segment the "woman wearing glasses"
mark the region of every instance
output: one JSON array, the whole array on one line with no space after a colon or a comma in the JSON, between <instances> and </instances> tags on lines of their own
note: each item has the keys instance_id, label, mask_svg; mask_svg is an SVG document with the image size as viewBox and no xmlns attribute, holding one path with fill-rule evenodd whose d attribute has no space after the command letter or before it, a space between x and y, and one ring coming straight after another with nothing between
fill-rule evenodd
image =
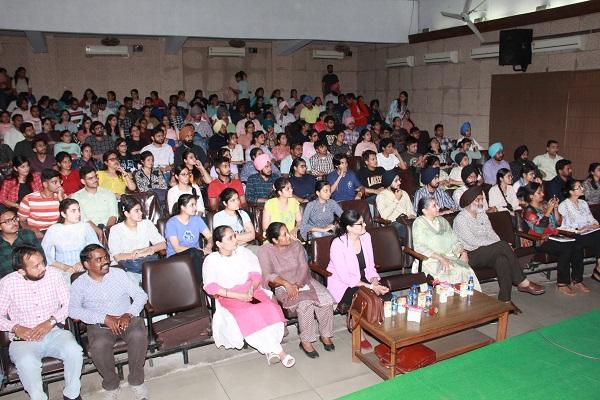
<instances>
[{"instance_id":1,"label":"woman wearing glasses","mask_svg":"<svg viewBox=\"0 0 600 400\"><path fill-rule=\"evenodd\" d=\"M582 247L586 247L592 249L594 255L597 259L597 263L591 277L593 279L600 282L600 246L600 225L592 214L586 201L580 198L585 195L585 190L581 181L575 180L569 180L565 186L565 190L567 197L558 207L558 211L562 217L561 229L575 231L577 234L577 241ZM590 292L582 283L576 283L573 285L583 292Z\"/></svg>"},{"instance_id":2,"label":"woman wearing glasses","mask_svg":"<svg viewBox=\"0 0 600 400\"><path fill-rule=\"evenodd\" d=\"M125 194L126 189L132 191L136 191L136 185L131 173L125 171L121 165L118 152L115 150L110 150L103 154L103 160L105 169L98 172L99 186L109 190L114 193L117 197L118 200L121 195Z\"/></svg>"}]
</instances>

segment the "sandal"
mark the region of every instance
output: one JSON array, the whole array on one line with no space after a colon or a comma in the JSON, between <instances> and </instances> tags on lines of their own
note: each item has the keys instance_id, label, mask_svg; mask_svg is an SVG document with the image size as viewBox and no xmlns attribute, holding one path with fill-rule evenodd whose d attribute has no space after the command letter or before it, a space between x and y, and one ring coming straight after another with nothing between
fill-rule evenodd
<instances>
[{"instance_id":1,"label":"sandal","mask_svg":"<svg viewBox=\"0 0 600 400\"><path fill-rule=\"evenodd\" d=\"M281 361L281 362L286 368L290 368L295 365L296 360L295 359L294 357L289 354L287 354Z\"/></svg>"},{"instance_id":2,"label":"sandal","mask_svg":"<svg viewBox=\"0 0 600 400\"><path fill-rule=\"evenodd\" d=\"M267 353L266 356L268 365L275 364L281 361L280 357L278 354L274 353Z\"/></svg>"},{"instance_id":3,"label":"sandal","mask_svg":"<svg viewBox=\"0 0 600 400\"><path fill-rule=\"evenodd\" d=\"M572 283L572 287L584 293L589 293L590 291L590 289L582 282Z\"/></svg>"},{"instance_id":4,"label":"sandal","mask_svg":"<svg viewBox=\"0 0 600 400\"><path fill-rule=\"evenodd\" d=\"M570 297L574 297L576 294L574 290L572 289L571 285L567 284L557 284L557 290L561 293L565 295Z\"/></svg>"}]
</instances>

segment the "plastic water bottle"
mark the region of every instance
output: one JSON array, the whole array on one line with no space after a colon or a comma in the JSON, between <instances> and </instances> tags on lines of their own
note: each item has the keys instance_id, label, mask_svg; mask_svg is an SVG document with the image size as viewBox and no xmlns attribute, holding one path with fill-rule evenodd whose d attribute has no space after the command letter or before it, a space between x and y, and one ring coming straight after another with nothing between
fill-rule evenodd
<instances>
[{"instance_id":1,"label":"plastic water bottle","mask_svg":"<svg viewBox=\"0 0 600 400\"><path fill-rule=\"evenodd\" d=\"M428 289L426 295L426 309L429 309L432 305L432 286L430 285L429 284Z\"/></svg>"},{"instance_id":2,"label":"plastic water bottle","mask_svg":"<svg viewBox=\"0 0 600 400\"><path fill-rule=\"evenodd\" d=\"M474 293L474 277L472 276L470 276L468 281L467 288L467 295L472 296Z\"/></svg>"},{"instance_id":3,"label":"plastic water bottle","mask_svg":"<svg viewBox=\"0 0 600 400\"><path fill-rule=\"evenodd\" d=\"M391 309L392 315L393 315L397 314L398 310L398 306L397 297L395 296L393 296L391 302Z\"/></svg>"},{"instance_id":4,"label":"plastic water bottle","mask_svg":"<svg viewBox=\"0 0 600 400\"><path fill-rule=\"evenodd\" d=\"M411 301L410 305L412 306L416 305L418 296L418 288L416 284L413 284L411 288L411 292L408 294L411 294Z\"/></svg>"}]
</instances>

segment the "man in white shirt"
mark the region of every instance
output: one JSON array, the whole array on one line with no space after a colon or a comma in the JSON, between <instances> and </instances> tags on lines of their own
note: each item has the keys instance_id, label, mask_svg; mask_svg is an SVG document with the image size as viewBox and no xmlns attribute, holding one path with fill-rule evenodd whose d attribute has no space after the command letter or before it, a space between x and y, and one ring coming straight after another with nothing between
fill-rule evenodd
<instances>
[{"instance_id":1,"label":"man in white shirt","mask_svg":"<svg viewBox=\"0 0 600 400\"><path fill-rule=\"evenodd\" d=\"M558 154L559 148L559 143L554 140L549 140L546 147L547 151L545 154L536 156L533 160L533 163L538 167L542 174L542 179L545 181L550 181L557 175L555 169L556 162L564 158Z\"/></svg>"},{"instance_id":2,"label":"man in white shirt","mask_svg":"<svg viewBox=\"0 0 600 400\"><path fill-rule=\"evenodd\" d=\"M16 114L11 117L12 125L4 134L4 144L7 144L14 152L15 145L24 139L24 137L20 129L23 122L23 118L21 114Z\"/></svg>"},{"instance_id":3,"label":"man in white shirt","mask_svg":"<svg viewBox=\"0 0 600 400\"><path fill-rule=\"evenodd\" d=\"M280 111L279 115L277 117L277 124L283 129L284 129L291 123L295 122L296 120L295 116L291 113L289 113L289 106L288 102L284 101L280 102L282 103L279 103L278 107Z\"/></svg>"},{"instance_id":4,"label":"man in white shirt","mask_svg":"<svg viewBox=\"0 0 600 400\"><path fill-rule=\"evenodd\" d=\"M174 153L171 146L165 143L165 133L160 129L153 131L152 139L152 143L141 149L141 152L150 151L154 157L154 167L159 168L162 172L166 172L170 171L172 166L174 163Z\"/></svg>"},{"instance_id":5,"label":"man in white shirt","mask_svg":"<svg viewBox=\"0 0 600 400\"><path fill-rule=\"evenodd\" d=\"M387 171L399 167L402 169L407 169L406 165L402 159L396 156L395 152L394 143L392 139L388 138L383 138L380 143L381 148L381 152L377 154L377 165L384 168Z\"/></svg>"}]
</instances>

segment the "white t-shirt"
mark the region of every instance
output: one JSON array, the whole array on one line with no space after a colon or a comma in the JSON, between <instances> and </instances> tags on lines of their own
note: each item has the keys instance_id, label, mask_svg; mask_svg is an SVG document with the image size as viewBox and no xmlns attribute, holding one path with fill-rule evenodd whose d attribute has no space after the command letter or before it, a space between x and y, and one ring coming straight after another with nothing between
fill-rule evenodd
<instances>
[{"instance_id":1,"label":"white t-shirt","mask_svg":"<svg viewBox=\"0 0 600 400\"><path fill-rule=\"evenodd\" d=\"M235 148L233 150L231 149L227 146L223 146L223 148L225 148L229 149L231 156L231 162L244 162L244 153L243 148L240 144L236 144Z\"/></svg>"},{"instance_id":2,"label":"white t-shirt","mask_svg":"<svg viewBox=\"0 0 600 400\"><path fill-rule=\"evenodd\" d=\"M151 244L154 245L165 241L165 237L161 236L157 228L150 220L144 219L138 223L136 230L133 230L126 226L124 222L119 223L113 226L110 230L108 244L109 250L112 256L123 253L127 253L139 249L147 247Z\"/></svg>"},{"instance_id":3,"label":"white t-shirt","mask_svg":"<svg viewBox=\"0 0 600 400\"><path fill-rule=\"evenodd\" d=\"M142 148L140 152L149 151L153 154L154 160L154 167L157 168L168 166L174 164L174 154L171 146L165 143L160 147L155 146L154 144L150 144Z\"/></svg>"},{"instance_id":4,"label":"white t-shirt","mask_svg":"<svg viewBox=\"0 0 600 400\"><path fill-rule=\"evenodd\" d=\"M238 170L238 166L234 164L230 164L230 169L231 175L237 175L239 176ZM211 177L216 179L218 176L216 172L214 165L212 168L211 166L210 173L209 171Z\"/></svg>"},{"instance_id":5,"label":"white t-shirt","mask_svg":"<svg viewBox=\"0 0 600 400\"><path fill-rule=\"evenodd\" d=\"M236 215L231 216L227 214L224 210L222 210L215 214L213 218L213 227L217 227L223 225L228 226L232 228L236 234L239 234L245 232L244 223L250 222L250 218L248 214L243 210L239 210L240 215L242 219L242 223L241 225Z\"/></svg>"},{"instance_id":6,"label":"white t-shirt","mask_svg":"<svg viewBox=\"0 0 600 400\"><path fill-rule=\"evenodd\" d=\"M172 212L173 207L179 198L183 194L193 194L192 188L196 189L196 195L198 196L197 203L197 210L199 214L204 214L205 210L205 207L203 202L203 198L201 194L200 188L194 183L190 189L186 191L181 190L177 184L168 190L167 195L168 211Z\"/></svg>"},{"instance_id":7,"label":"white t-shirt","mask_svg":"<svg viewBox=\"0 0 600 400\"><path fill-rule=\"evenodd\" d=\"M387 171L391 170L398 166L400 162L396 156L397 155L391 154L386 158L383 154L384 153L377 153L377 158L378 166L383 168Z\"/></svg>"}]
</instances>

